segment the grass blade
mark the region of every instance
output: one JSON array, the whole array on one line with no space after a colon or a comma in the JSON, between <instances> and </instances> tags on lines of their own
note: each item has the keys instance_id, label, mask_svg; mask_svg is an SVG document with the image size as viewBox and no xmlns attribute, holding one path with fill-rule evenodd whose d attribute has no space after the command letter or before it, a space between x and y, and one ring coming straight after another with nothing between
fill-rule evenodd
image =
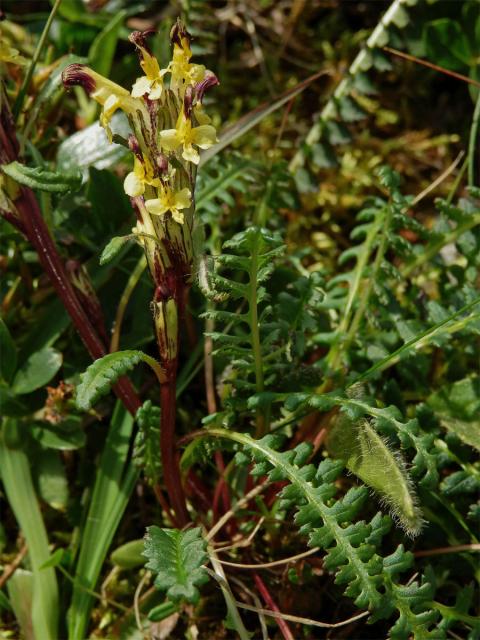
<instances>
[{"instance_id":1,"label":"grass blade","mask_svg":"<svg viewBox=\"0 0 480 640\"><path fill-rule=\"evenodd\" d=\"M75 575L75 582L71 605L68 615L68 636L70 640L85 640L93 597L84 589L94 590L109 548L138 476L138 471L131 461L126 464L133 423L133 417L117 402L106 443L101 457L90 504L81 538L81 545Z\"/></svg>"},{"instance_id":2,"label":"grass blade","mask_svg":"<svg viewBox=\"0 0 480 640\"><path fill-rule=\"evenodd\" d=\"M16 443L20 441L15 421L5 422L0 439L0 466L3 484L7 498L27 543L33 578L33 592L31 612L31 621L34 635L37 640L58 640L58 619L59 613L58 588L54 568L40 569L49 558L50 554L46 530L33 484L28 458L22 450L16 447Z\"/></svg>"}]
</instances>

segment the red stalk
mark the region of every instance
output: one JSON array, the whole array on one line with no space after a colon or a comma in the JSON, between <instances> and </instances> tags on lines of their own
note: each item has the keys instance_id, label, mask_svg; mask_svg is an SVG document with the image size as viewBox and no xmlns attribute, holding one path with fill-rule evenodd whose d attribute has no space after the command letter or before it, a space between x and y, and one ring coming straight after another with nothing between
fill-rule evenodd
<instances>
[{"instance_id":1,"label":"red stalk","mask_svg":"<svg viewBox=\"0 0 480 640\"><path fill-rule=\"evenodd\" d=\"M169 380L161 385L161 424L160 443L165 485L172 505L175 511L175 515L177 520L182 527L186 525L190 520L186 506L185 498L182 485L181 475L176 452L175 433L176 409L176 374L170 374Z\"/></svg>"},{"instance_id":2,"label":"red stalk","mask_svg":"<svg viewBox=\"0 0 480 640\"><path fill-rule=\"evenodd\" d=\"M16 202L27 237L37 251L41 265L49 277L58 295L62 301L76 329L90 354L93 359L101 358L106 352L105 348L79 301L68 278L63 264L41 214L38 204L31 190L23 187L20 198ZM128 378L121 378L113 388L117 396L121 399L128 411L134 415L142 403Z\"/></svg>"},{"instance_id":3,"label":"red stalk","mask_svg":"<svg viewBox=\"0 0 480 640\"><path fill-rule=\"evenodd\" d=\"M257 587L263 599L270 609L278 613L281 613L279 609L263 581L257 573L254 573L254 580ZM296 640L290 629L287 623L284 619L280 618L275 618L275 622L276 622L285 640Z\"/></svg>"}]
</instances>

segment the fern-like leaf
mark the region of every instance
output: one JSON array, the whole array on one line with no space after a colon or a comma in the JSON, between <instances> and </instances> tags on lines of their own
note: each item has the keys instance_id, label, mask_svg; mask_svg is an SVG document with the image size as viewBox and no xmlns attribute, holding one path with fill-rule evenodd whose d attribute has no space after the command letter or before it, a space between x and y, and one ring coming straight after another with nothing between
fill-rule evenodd
<instances>
[{"instance_id":1,"label":"fern-like leaf","mask_svg":"<svg viewBox=\"0 0 480 640\"><path fill-rule=\"evenodd\" d=\"M85 411L89 410L101 396L106 395L118 379L136 366L139 362L143 361L150 365L158 375L159 365L154 359L140 351L128 350L111 353L98 359L88 367L86 371L80 376L81 381L77 388L76 397L76 403L78 408Z\"/></svg>"}]
</instances>

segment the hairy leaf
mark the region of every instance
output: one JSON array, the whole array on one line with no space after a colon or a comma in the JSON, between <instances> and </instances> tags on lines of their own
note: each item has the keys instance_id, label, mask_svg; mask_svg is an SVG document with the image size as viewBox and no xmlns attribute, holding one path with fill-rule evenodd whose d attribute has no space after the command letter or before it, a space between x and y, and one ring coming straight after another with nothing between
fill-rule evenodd
<instances>
[{"instance_id":1,"label":"hairy leaf","mask_svg":"<svg viewBox=\"0 0 480 640\"><path fill-rule=\"evenodd\" d=\"M156 526L152 526L147 529L144 553L148 560L145 566L156 574L154 585L161 591L166 591L167 596L174 602L185 600L192 603L198 602L199 594L197 587L208 581L208 577L203 565L207 559L206 544L202 537L200 527L183 531L172 529L162 529Z\"/></svg>"},{"instance_id":2,"label":"hairy leaf","mask_svg":"<svg viewBox=\"0 0 480 640\"><path fill-rule=\"evenodd\" d=\"M106 394L119 378L124 375L141 361L145 362L155 369L159 367L158 363L141 351L129 350L108 354L92 363L80 377L81 381L77 388L76 401L78 408L85 411L90 409L95 402L102 396Z\"/></svg>"},{"instance_id":3,"label":"hairy leaf","mask_svg":"<svg viewBox=\"0 0 480 640\"><path fill-rule=\"evenodd\" d=\"M2 171L17 182L32 189L36 189L49 192L65 193L69 191L77 191L81 184L81 176L77 173L59 173L46 170L40 167L30 168L16 161L9 164L2 166Z\"/></svg>"}]
</instances>

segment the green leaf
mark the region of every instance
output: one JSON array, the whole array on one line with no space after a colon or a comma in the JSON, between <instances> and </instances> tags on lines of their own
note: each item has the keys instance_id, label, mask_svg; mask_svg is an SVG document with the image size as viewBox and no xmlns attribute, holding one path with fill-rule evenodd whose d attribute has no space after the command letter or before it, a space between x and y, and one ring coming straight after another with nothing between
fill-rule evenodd
<instances>
[{"instance_id":1,"label":"green leaf","mask_svg":"<svg viewBox=\"0 0 480 640\"><path fill-rule=\"evenodd\" d=\"M62 548L57 548L53 553L48 560L41 565L40 569L42 570L48 568L54 568L61 565L63 559L65 555L65 550Z\"/></svg>"},{"instance_id":2,"label":"green leaf","mask_svg":"<svg viewBox=\"0 0 480 640\"><path fill-rule=\"evenodd\" d=\"M352 420L342 412L331 429L328 438L328 449L333 456L344 461L348 469L358 477L366 484L378 492L391 509L393 515L409 535L414 536L419 533L422 525L421 514L417 506L417 500L403 460L398 452L394 452L367 421Z\"/></svg>"},{"instance_id":3,"label":"green leaf","mask_svg":"<svg viewBox=\"0 0 480 640\"><path fill-rule=\"evenodd\" d=\"M14 393L18 395L30 393L35 390L44 386L54 377L62 365L63 357L60 352L50 347L47 347L31 355L27 360L20 368L15 375L12 386Z\"/></svg>"},{"instance_id":4,"label":"green leaf","mask_svg":"<svg viewBox=\"0 0 480 640\"><path fill-rule=\"evenodd\" d=\"M3 609L8 611L12 611L12 607L9 600L5 594L1 590L0 593L0 609Z\"/></svg>"},{"instance_id":5,"label":"green leaf","mask_svg":"<svg viewBox=\"0 0 480 640\"><path fill-rule=\"evenodd\" d=\"M110 144L103 128L97 122L76 133L69 137L60 144L57 154L57 167L59 171L71 171L77 168L85 174L88 167L92 166L100 170L114 166L129 153L123 146L116 144ZM128 137L130 130L126 116L118 112L112 116L111 125L112 131L124 137Z\"/></svg>"},{"instance_id":6,"label":"green leaf","mask_svg":"<svg viewBox=\"0 0 480 640\"><path fill-rule=\"evenodd\" d=\"M148 614L148 619L153 622L158 622L170 616L178 610L178 606L171 602L167 601L151 609Z\"/></svg>"},{"instance_id":7,"label":"green leaf","mask_svg":"<svg viewBox=\"0 0 480 640\"><path fill-rule=\"evenodd\" d=\"M59 173L46 170L40 167L28 167L16 161L6 165L2 165L2 171L21 185L34 189L51 192L65 193L78 190L82 182L80 174L63 172Z\"/></svg>"},{"instance_id":8,"label":"green leaf","mask_svg":"<svg viewBox=\"0 0 480 640\"><path fill-rule=\"evenodd\" d=\"M130 497L138 479L138 472L129 456L129 443L132 435L133 419L118 400L110 424L108 436L101 456L97 466L97 471L82 533L75 575L75 580L68 617L68 637L82 639L88 637L87 629L90 619L90 612L94 598L88 590L94 590L111 543L128 503Z\"/></svg>"},{"instance_id":9,"label":"green leaf","mask_svg":"<svg viewBox=\"0 0 480 640\"><path fill-rule=\"evenodd\" d=\"M144 543L143 539L137 539L124 544L119 547L112 552L110 558L112 563L117 566L124 569L131 569L139 566L143 566L145 559L144 554L143 556Z\"/></svg>"},{"instance_id":10,"label":"green leaf","mask_svg":"<svg viewBox=\"0 0 480 640\"><path fill-rule=\"evenodd\" d=\"M86 435L82 428L82 422L80 418L75 418L71 417L61 422L57 425L37 424L32 428L32 434L35 439L46 448L55 449L65 451L78 449L84 446L86 441Z\"/></svg>"},{"instance_id":11,"label":"green leaf","mask_svg":"<svg viewBox=\"0 0 480 640\"><path fill-rule=\"evenodd\" d=\"M423 33L428 59L438 65L454 71L464 70L469 65L472 54L468 40L465 31L457 21L447 18L442 18L426 23Z\"/></svg>"},{"instance_id":12,"label":"green leaf","mask_svg":"<svg viewBox=\"0 0 480 640\"><path fill-rule=\"evenodd\" d=\"M45 449L35 458L35 467L37 474L37 479L39 492L44 501L54 509L61 511L65 510L69 496L68 485L64 466L58 452L52 449Z\"/></svg>"},{"instance_id":13,"label":"green leaf","mask_svg":"<svg viewBox=\"0 0 480 640\"><path fill-rule=\"evenodd\" d=\"M100 397L108 393L110 389L120 377L124 375L141 361L147 362L157 374L160 368L159 364L152 358L140 351L129 350L108 354L92 363L80 377L81 381L77 388L76 403L78 408L85 411L89 410Z\"/></svg>"},{"instance_id":14,"label":"green leaf","mask_svg":"<svg viewBox=\"0 0 480 640\"><path fill-rule=\"evenodd\" d=\"M176 529L162 529L156 526L151 526L146 531L144 555L149 559L145 566L157 574L154 583L159 590L166 591L168 597L174 602L185 600L191 603L198 603L199 595L197 587L208 581L208 576L202 565L207 561L206 543L203 539L199 527L185 531L180 531Z\"/></svg>"},{"instance_id":15,"label":"green leaf","mask_svg":"<svg viewBox=\"0 0 480 640\"><path fill-rule=\"evenodd\" d=\"M125 244L127 241L134 239L133 233L132 235L122 236L115 237L110 240L103 250L99 261L101 266L109 262L116 256Z\"/></svg>"},{"instance_id":16,"label":"green leaf","mask_svg":"<svg viewBox=\"0 0 480 640\"><path fill-rule=\"evenodd\" d=\"M8 329L2 318L0 318L0 376L9 384L17 366L17 354L15 345Z\"/></svg>"},{"instance_id":17,"label":"green leaf","mask_svg":"<svg viewBox=\"0 0 480 640\"><path fill-rule=\"evenodd\" d=\"M427 403L436 413L442 426L446 429L456 434L462 441L480 451L480 377L475 376L461 380L442 388L428 398Z\"/></svg>"},{"instance_id":18,"label":"green leaf","mask_svg":"<svg viewBox=\"0 0 480 640\"><path fill-rule=\"evenodd\" d=\"M126 11L122 10L116 14L92 42L89 51L89 64L96 72L106 77L109 77L121 27L126 15Z\"/></svg>"}]
</instances>

